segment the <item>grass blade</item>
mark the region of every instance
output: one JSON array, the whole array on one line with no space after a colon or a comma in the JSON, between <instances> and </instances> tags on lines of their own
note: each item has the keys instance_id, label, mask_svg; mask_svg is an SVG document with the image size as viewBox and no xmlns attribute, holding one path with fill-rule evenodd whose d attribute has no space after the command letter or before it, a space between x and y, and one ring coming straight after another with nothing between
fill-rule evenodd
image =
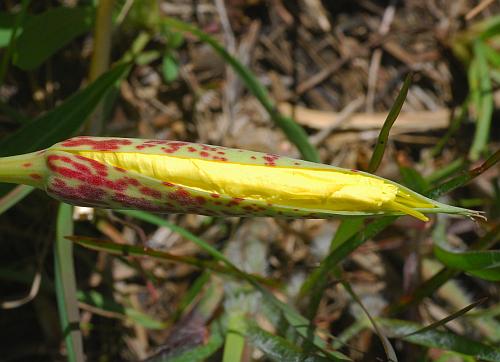
<instances>
[{"instance_id":1,"label":"grass blade","mask_svg":"<svg viewBox=\"0 0 500 362\"><path fill-rule=\"evenodd\" d=\"M223 262L227 266L232 269L238 270L222 253L206 242L202 239L193 234L187 230L168 221L158 216L141 211L133 210L120 210L116 212L123 214L131 216L137 219L145 221L155 225L160 226L166 227L193 242L201 248L209 253L213 257L217 260ZM240 272L244 274L246 273Z\"/></svg>"},{"instance_id":2,"label":"grass blade","mask_svg":"<svg viewBox=\"0 0 500 362\"><path fill-rule=\"evenodd\" d=\"M409 87L411 83L411 74L408 74L398 95L395 101L390 110L381 130L374 150L368 167L368 172L373 173L377 170L383 157L389 136L390 131L400 112L407 95Z\"/></svg>"},{"instance_id":3,"label":"grass blade","mask_svg":"<svg viewBox=\"0 0 500 362\"><path fill-rule=\"evenodd\" d=\"M404 336L404 338L421 333L427 332L428 331L437 329L437 328L446 324L451 321L460 317L484 302L485 302L487 298L483 298L469 305L450 315L438 321L420 329L416 331L410 333Z\"/></svg>"},{"instance_id":4,"label":"grass blade","mask_svg":"<svg viewBox=\"0 0 500 362\"><path fill-rule=\"evenodd\" d=\"M126 210L119 211L119 213L135 217L138 219L160 226L164 226L178 233L188 239L191 240L217 260L222 261L229 268L231 272L240 277L248 282L262 294L264 298L278 313L281 312L292 328L296 330L298 334L307 339L311 339L308 328L309 324L308 319L299 314L295 309L279 300L270 292L258 283L264 282L268 279L260 279L256 276L245 273L238 268L228 259L223 254L200 238L199 238L188 231L157 216L140 211ZM311 342L316 348L321 350L336 360L347 361L350 359L337 351L326 350L326 343L317 336L313 336Z\"/></svg>"},{"instance_id":5,"label":"grass blade","mask_svg":"<svg viewBox=\"0 0 500 362\"><path fill-rule=\"evenodd\" d=\"M0 65L0 86L3 85L4 80L6 75L9 63L12 53L14 50L18 31L26 16L27 10L31 0L23 0L21 3L21 8L20 13L16 17L13 29L11 33L9 43L6 51L3 55Z\"/></svg>"},{"instance_id":6,"label":"grass blade","mask_svg":"<svg viewBox=\"0 0 500 362\"><path fill-rule=\"evenodd\" d=\"M431 278L426 281L416 288L413 294L404 296L399 302L389 308L389 314L397 314L409 307L417 304L425 298L430 296L449 280L459 274L462 271L444 267ZM494 245L498 240L500 236L500 223L497 223L487 234L476 242L471 247L472 250L481 250L486 249Z\"/></svg>"},{"instance_id":7,"label":"grass blade","mask_svg":"<svg viewBox=\"0 0 500 362\"><path fill-rule=\"evenodd\" d=\"M487 46L480 40L476 40L473 45L474 53L474 60L471 67L470 87L471 85L472 98L475 104L477 114L476 129L472 145L468 156L474 161L478 159L483 151L485 150L490 136L490 130L494 106L493 94L485 48Z\"/></svg>"},{"instance_id":8,"label":"grass blade","mask_svg":"<svg viewBox=\"0 0 500 362\"><path fill-rule=\"evenodd\" d=\"M395 216L380 218L379 219L366 226L363 230L357 233L331 252L322 262L318 268L310 275L301 288L301 295L304 296L308 294L313 290L320 287L326 282L328 274L348 255L367 240L373 237L395 221L399 217Z\"/></svg>"},{"instance_id":9,"label":"grass blade","mask_svg":"<svg viewBox=\"0 0 500 362\"><path fill-rule=\"evenodd\" d=\"M450 332L445 332L434 330L429 330L416 334L411 333L423 328L417 324L405 321L390 319L378 319L379 324L384 328L389 335L403 340L418 345L452 351L467 355L472 356L485 361L500 362L500 349L490 346ZM412 334L408 336L405 335Z\"/></svg>"},{"instance_id":10,"label":"grass blade","mask_svg":"<svg viewBox=\"0 0 500 362\"><path fill-rule=\"evenodd\" d=\"M178 30L191 33L204 42L211 46L233 69L241 78L248 88L264 107L277 126L281 128L291 142L297 146L304 159L315 162L319 162L319 157L316 149L312 146L304 129L290 118L281 114L271 100L267 91L250 70L225 50L223 46L216 40L193 25L171 18L163 18L163 23Z\"/></svg>"},{"instance_id":11,"label":"grass blade","mask_svg":"<svg viewBox=\"0 0 500 362\"><path fill-rule=\"evenodd\" d=\"M432 234L434 241L434 253L438 260L439 260L449 268L464 271L475 271L485 269L500 267L500 251L482 251L478 250L466 251L456 251L452 250L447 241L447 238L444 219L440 218L437 225ZM500 238L500 234L491 241L494 243Z\"/></svg>"},{"instance_id":12,"label":"grass blade","mask_svg":"<svg viewBox=\"0 0 500 362\"><path fill-rule=\"evenodd\" d=\"M367 240L373 237L395 221L398 217L386 217L373 222L360 231L352 234L356 228L362 227L359 222L346 224L346 228L350 228L349 232L352 236L341 243L334 249L330 253L321 263L319 267L310 274L301 287L300 295L303 299L309 296L309 302L307 310L307 317L312 321L315 316L325 289L327 287L330 274L338 270L338 264L353 251ZM309 324L309 333L311 333L313 326Z\"/></svg>"},{"instance_id":13,"label":"grass blade","mask_svg":"<svg viewBox=\"0 0 500 362\"><path fill-rule=\"evenodd\" d=\"M33 70L39 66L53 54L77 37L90 29L94 15L94 9L91 7L54 7L42 13L31 16L24 22L23 32L17 40L13 56L13 63L23 70Z\"/></svg>"},{"instance_id":14,"label":"grass blade","mask_svg":"<svg viewBox=\"0 0 500 362\"><path fill-rule=\"evenodd\" d=\"M0 156L9 156L17 154L26 153L46 148L76 133L93 111L107 92L112 88L115 83L128 73L130 66L125 63L116 67L104 74L94 82L85 88L79 91L64 101L61 105L39 117L27 123L17 131L0 141ZM0 184L0 196L3 195L14 187L10 185Z\"/></svg>"},{"instance_id":15,"label":"grass blade","mask_svg":"<svg viewBox=\"0 0 500 362\"><path fill-rule=\"evenodd\" d=\"M343 281L342 284L349 294L353 299L361 308L367 317L380 340L382 344L387 357L387 360L393 362L398 362L398 359L394 350L390 342L384 333L382 329L380 329L375 319L371 316L369 312L363 304L361 300L351 287L349 283Z\"/></svg>"},{"instance_id":16,"label":"grass blade","mask_svg":"<svg viewBox=\"0 0 500 362\"><path fill-rule=\"evenodd\" d=\"M434 249L434 253L438 260L439 260L448 267L465 271L477 271L482 269L486 269L500 267L500 251L496 250L488 251L476 251L456 252L448 250L444 247L438 244L435 244Z\"/></svg>"},{"instance_id":17,"label":"grass blade","mask_svg":"<svg viewBox=\"0 0 500 362\"><path fill-rule=\"evenodd\" d=\"M203 345L194 347L181 352L178 354L173 356L169 355L161 354L148 358L145 362L199 362L204 361L222 347L224 340L223 332L220 320L215 320L210 327L210 336L207 342Z\"/></svg>"},{"instance_id":18,"label":"grass blade","mask_svg":"<svg viewBox=\"0 0 500 362\"><path fill-rule=\"evenodd\" d=\"M103 75L90 85L74 94L65 101L61 105L28 123L23 127L0 142L0 156L8 156L23 153L31 152L48 147L59 141L70 136L76 132L85 121L103 97L111 87L127 73L130 68L128 64L123 64L117 66Z\"/></svg>"},{"instance_id":19,"label":"grass blade","mask_svg":"<svg viewBox=\"0 0 500 362\"><path fill-rule=\"evenodd\" d=\"M248 322L245 333L252 345L261 350L270 360L279 362L283 361L298 362L322 362L331 361L329 358L306 354L289 341L279 336L274 335L262 329L255 324Z\"/></svg>"},{"instance_id":20,"label":"grass blade","mask_svg":"<svg viewBox=\"0 0 500 362\"><path fill-rule=\"evenodd\" d=\"M222 281L216 278L212 278L208 281L204 291L200 293L201 297L194 307L175 324L171 327L169 336L156 354L145 360L149 362L170 361L183 361L187 362L198 361L203 361L218 350L219 350L223 343L223 339L224 329L219 318L210 325L210 331L207 330L206 325L214 316L219 308L223 298L224 290ZM211 335L208 341L205 340L208 333Z\"/></svg>"},{"instance_id":21,"label":"grass blade","mask_svg":"<svg viewBox=\"0 0 500 362\"><path fill-rule=\"evenodd\" d=\"M500 161L500 149L491 156L480 166L471 170L464 172L461 174L442 184L437 186L430 190L425 193L427 197L434 199L457 188L462 186L466 184L486 171Z\"/></svg>"},{"instance_id":22,"label":"grass blade","mask_svg":"<svg viewBox=\"0 0 500 362\"><path fill-rule=\"evenodd\" d=\"M76 281L73 260L73 244L64 238L73 233L72 206L67 204L61 203L59 209L57 221L56 241L54 245L55 277L55 284L58 307L62 329L65 340L68 356L68 361L73 362L84 362L82 334L79 327L79 314L77 300Z\"/></svg>"},{"instance_id":23,"label":"grass blade","mask_svg":"<svg viewBox=\"0 0 500 362\"><path fill-rule=\"evenodd\" d=\"M330 247L330 251L331 251L337 248L356 234L362 228L364 224L365 218L361 217L357 218L353 218L342 220L336 232L334 237L331 242Z\"/></svg>"},{"instance_id":24,"label":"grass blade","mask_svg":"<svg viewBox=\"0 0 500 362\"><path fill-rule=\"evenodd\" d=\"M115 302L113 299L107 298L100 293L94 290L84 292L78 291L77 295L79 302L84 303L87 305L108 312L103 316L113 316L120 319L126 319L130 322L135 323L149 329L166 329L167 324L154 319L148 315L141 312L133 308L127 307Z\"/></svg>"},{"instance_id":25,"label":"grass blade","mask_svg":"<svg viewBox=\"0 0 500 362\"><path fill-rule=\"evenodd\" d=\"M447 144L450 139L460 128L468 113L468 101L464 101L460 108L459 114L454 116L450 123L450 124L445 134L439 140L432 150L431 153L434 158L440 155L444 148Z\"/></svg>"},{"instance_id":26,"label":"grass blade","mask_svg":"<svg viewBox=\"0 0 500 362\"><path fill-rule=\"evenodd\" d=\"M492 267L478 270L468 271L467 270L467 274L489 281L495 282L499 282L500 280L500 266L495 266L497 267Z\"/></svg>"},{"instance_id":27,"label":"grass blade","mask_svg":"<svg viewBox=\"0 0 500 362\"><path fill-rule=\"evenodd\" d=\"M30 193L35 189L32 186L22 185L17 186L11 191L6 195L0 198L0 214L5 212L17 203L23 199Z\"/></svg>"},{"instance_id":28,"label":"grass blade","mask_svg":"<svg viewBox=\"0 0 500 362\"><path fill-rule=\"evenodd\" d=\"M442 182L453 175L462 170L466 168L468 163L462 158L459 158L442 167L436 170L431 174L424 179L431 184L435 184L439 182Z\"/></svg>"},{"instance_id":29,"label":"grass blade","mask_svg":"<svg viewBox=\"0 0 500 362\"><path fill-rule=\"evenodd\" d=\"M165 252L145 247L123 244L119 244L111 242L103 241L87 237L77 236L71 236L66 238L82 246L92 250L101 251L115 255L137 257L143 257L145 256L171 262L181 263L194 266L203 269L207 269L229 275L240 276L239 274L230 268L221 265L210 261L206 261L193 257L175 255ZM273 284L272 282L259 276L254 276L261 282L269 284Z\"/></svg>"},{"instance_id":30,"label":"grass blade","mask_svg":"<svg viewBox=\"0 0 500 362\"><path fill-rule=\"evenodd\" d=\"M225 339L223 358L223 362L241 361L245 346L245 323L244 314L239 311L231 311L228 316L228 322L227 331Z\"/></svg>"}]
</instances>

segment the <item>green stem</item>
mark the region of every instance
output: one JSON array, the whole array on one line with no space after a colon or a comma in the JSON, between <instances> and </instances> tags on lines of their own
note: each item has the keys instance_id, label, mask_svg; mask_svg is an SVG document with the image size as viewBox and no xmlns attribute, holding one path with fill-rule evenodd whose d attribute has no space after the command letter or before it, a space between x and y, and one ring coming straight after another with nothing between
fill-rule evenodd
<instances>
[{"instance_id":1,"label":"green stem","mask_svg":"<svg viewBox=\"0 0 500 362\"><path fill-rule=\"evenodd\" d=\"M36 152L15 156L0 158L0 182L29 185L34 187L43 188L43 182L46 172L46 168L45 159L43 155Z\"/></svg>"}]
</instances>

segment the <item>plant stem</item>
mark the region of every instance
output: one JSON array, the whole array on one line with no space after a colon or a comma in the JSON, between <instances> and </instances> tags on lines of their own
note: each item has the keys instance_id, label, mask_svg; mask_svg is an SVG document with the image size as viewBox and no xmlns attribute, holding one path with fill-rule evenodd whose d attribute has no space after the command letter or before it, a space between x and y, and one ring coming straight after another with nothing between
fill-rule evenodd
<instances>
[{"instance_id":1,"label":"plant stem","mask_svg":"<svg viewBox=\"0 0 500 362\"><path fill-rule=\"evenodd\" d=\"M113 22L112 21L112 16L114 4L114 0L101 0L98 5L94 31L94 45L89 74L89 81L92 82L105 72L107 71L109 67L111 50ZM103 126L102 122L103 106L102 108L102 101L91 117L87 121L85 128L85 132L88 134L97 135L101 133Z\"/></svg>"},{"instance_id":2,"label":"plant stem","mask_svg":"<svg viewBox=\"0 0 500 362\"><path fill-rule=\"evenodd\" d=\"M20 184L23 184L40 188L42 187L46 169L45 160L43 156L35 152L22 155L0 158L0 182Z\"/></svg>"}]
</instances>

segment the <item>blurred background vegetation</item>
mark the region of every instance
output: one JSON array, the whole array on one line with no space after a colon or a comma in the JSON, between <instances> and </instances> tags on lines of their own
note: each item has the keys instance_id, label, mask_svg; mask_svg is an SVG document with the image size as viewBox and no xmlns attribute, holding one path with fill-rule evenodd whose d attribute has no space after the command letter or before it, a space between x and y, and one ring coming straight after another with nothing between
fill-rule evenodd
<instances>
[{"instance_id":1,"label":"blurred background vegetation","mask_svg":"<svg viewBox=\"0 0 500 362\"><path fill-rule=\"evenodd\" d=\"M452 204L484 211L488 221L435 217L427 225L407 217L360 220L289 220L265 218L217 218L195 215L152 215L147 213L73 209L27 187L0 186L0 337L3 361L350 361L500 361L500 253L494 250L500 238L499 112L500 96L500 3L488 0L331 1L327 0L43 0L5 0L0 3L0 157L38 150L76 134L183 140L276 153L349 168L369 170ZM395 101L408 72L413 75L401 113L394 124L385 118L391 109L402 105ZM390 136L388 143L374 152L384 156L378 168L370 161L382 127Z\"/></svg>"}]
</instances>

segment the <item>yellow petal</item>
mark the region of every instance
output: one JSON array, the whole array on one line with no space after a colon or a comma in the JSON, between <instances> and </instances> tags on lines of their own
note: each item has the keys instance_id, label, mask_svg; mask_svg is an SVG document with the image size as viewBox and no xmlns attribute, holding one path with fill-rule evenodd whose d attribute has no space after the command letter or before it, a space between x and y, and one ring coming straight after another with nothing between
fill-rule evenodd
<instances>
[{"instance_id":1,"label":"yellow petal","mask_svg":"<svg viewBox=\"0 0 500 362\"><path fill-rule=\"evenodd\" d=\"M196 158L186 158L173 156L127 152L108 152L76 151L81 155L99 162L118 167L160 180L204 191L241 198L257 200L280 205L337 211L395 211L407 213L422 220L428 219L419 212L410 208L414 205L433 208L432 204L418 200L401 192L398 187L381 179L358 173L336 170L288 167L271 167L260 165L213 161Z\"/></svg>"}]
</instances>

